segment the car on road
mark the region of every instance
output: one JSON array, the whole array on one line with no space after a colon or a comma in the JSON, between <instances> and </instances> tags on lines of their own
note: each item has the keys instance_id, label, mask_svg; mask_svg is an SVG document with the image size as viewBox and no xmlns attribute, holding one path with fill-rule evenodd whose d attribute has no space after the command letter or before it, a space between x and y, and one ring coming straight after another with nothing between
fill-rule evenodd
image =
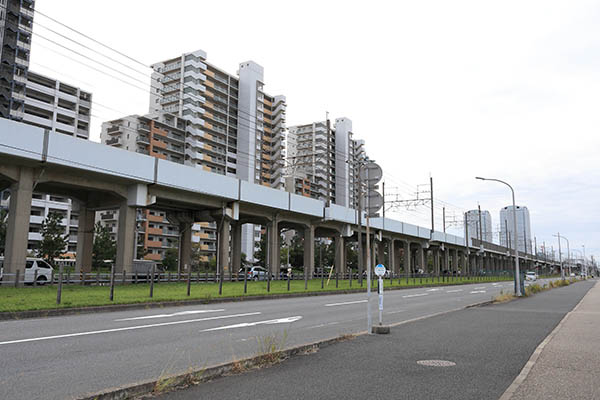
<instances>
[{"instance_id":1,"label":"car on road","mask_svg":"<svg viewBox=\"0 0 600 400\"><path fill-rule=\"evenodd\" d=\"M40 258L29 258L29 256L26 260L26 264L24 280L24 284L33 284L35 278L37 284L42 285L52 280L53 272L53 268L44 260ZM0 257L0 280L4 279L3 269L4 257ZM6 277L7 280L14 280L14 277Z\"/></svg>"},{"instance_id":2,"label":"car on road","mask_svg":"<svg viewBox=\"0 0 600 400\"><path fill-rule=\"evenodd\" d=\"M528 281L535 281L538 279L538 275L535 272L529 271L525 273L525 279Z\"/></svg>"},{"instance_id":3,"label":"car on road","mask_svg":"<svg viewBox=\"0 0 600 400\"><path fill-rule=\"evenodd\" d=\"M266 280L267 278L267 272L265 268L258 266L254 266L252 267L247 269L247 279L249 280L253 280L257 281L262 280ZM242 275L244 272L244 268L243 268L239 271Z\"/></svg>"}]
</instances>

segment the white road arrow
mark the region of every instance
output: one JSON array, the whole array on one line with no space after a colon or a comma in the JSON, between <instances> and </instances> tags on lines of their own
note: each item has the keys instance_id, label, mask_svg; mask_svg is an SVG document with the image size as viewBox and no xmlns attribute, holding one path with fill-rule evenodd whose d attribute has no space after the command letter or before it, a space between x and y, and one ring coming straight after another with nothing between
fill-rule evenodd
<instances>
[{"instance_id":1,"label":"white road arrow","mask_svg":"<svg viewBox=\"0 0 600 400\"><path fill-rule=\"evenodd\" d=\"M221 330L241 328L254 326L259 325L267 325L287 323L291 323L301 319L303 316L293 316L295 317L290 317L270 320L242 323L231 325L212 328L202 330L199 332L205 332Z\"/></svg>"}]
</instances>

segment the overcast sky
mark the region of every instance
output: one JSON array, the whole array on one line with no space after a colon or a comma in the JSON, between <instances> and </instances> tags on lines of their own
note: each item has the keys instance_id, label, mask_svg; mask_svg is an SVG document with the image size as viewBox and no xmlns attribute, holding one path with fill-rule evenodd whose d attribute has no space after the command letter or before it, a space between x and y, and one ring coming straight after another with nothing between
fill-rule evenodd
<instances>
[{"instance_id":1,"label":"overcast sky","mask_svg":"<svg viewBox=\"0 0 600 400\"><path fill-rule=\"evenodd\" d=\"M437 226L441 230L444 200L449 220L460 219L460 212L480 206L491 212L494 229L499 223L499 209L510 203L510 191L498 183L474 181L476 175L504 179L515 187L517 203L530 208L532 233L539 244L557 247L556 231L567 236L575 256L586 245L586 254L600 255L600 164L598 160L600 112L600 1L397 1L393 2L313 1L292 2L270 1L126 1L36 0L36 9L126 54L146 65L201 48L207 52L209 62L233 74L241 61L253 60L265 67L265 90L272 95L283 94L288 98L288 126L324 119L327 110L331 118L344 116L352 119L355 137L365 139L369 155L383 166L387 193L399 193L404 199L413 197L418 184L427 183L433 175ZM92 140L99 141L100 122L125 115L147 113L149 70L65 29L38 13L35 18L31 69L94 92ZM427 204L413 209L398 209L393 217L428 227L430 223ZM49 28L126 64L129 69L52 33ZM96 60L92 62L58 45L62 45ZM448 231L462 235L462 228L449 226Z\"/></svg>"}]
</instances>

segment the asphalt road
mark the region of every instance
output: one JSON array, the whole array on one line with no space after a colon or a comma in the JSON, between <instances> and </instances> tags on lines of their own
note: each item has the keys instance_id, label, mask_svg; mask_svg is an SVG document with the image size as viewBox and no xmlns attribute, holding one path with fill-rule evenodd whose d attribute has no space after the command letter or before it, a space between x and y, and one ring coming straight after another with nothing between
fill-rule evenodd
<instances>
[{"instance_id":1,"label":"asphalt road","mask_svg":"<svg viewBox=\"0 0 600 400\"><path fill-rule=\"evenodd\" d=\"M367 335L320 349L317 353L295 357L276 366L222 378L187 389L158 396L161 400L230 399L391 399L498 399L519 373L537 346L596 282L588 281L538 294L532 297L504 304L472 308L445 314L395 327L389 335ZM454 367L425 366L417 363L424 360L441 360L454 362Z\"/></svg>"},{"instance_id":2,"label":"asphalt road","mask_svg":"<svg viewBox=\"0 0 600 400\"><path fill-rule=\"evenodd\" d=\"M191 368L200 368L256 355L267 338L275 337L287 347L366 330L366 294L352 294L241 302L104 313L0 322L0 399L55 399L76 398L111 388L157 379L166 374L182 373ZM489 300L501 291L512 291L512 282L503 282L444 287L388 291L385 295L384 308L384 322L393 323L464 307L471 304ZM377 295L372 294L373 319L377 320Z\"/></svg>"}]
</instances>

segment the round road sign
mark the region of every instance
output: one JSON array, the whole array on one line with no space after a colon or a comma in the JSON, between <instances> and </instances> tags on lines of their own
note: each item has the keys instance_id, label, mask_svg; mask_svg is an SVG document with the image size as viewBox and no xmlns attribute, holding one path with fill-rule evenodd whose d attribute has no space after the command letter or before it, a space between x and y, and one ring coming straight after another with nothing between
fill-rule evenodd
<instances>
[{"instance_id":1,"label":"round road sign","mask_svg":"<svg viewBox=\"0 0 600 400\"><path fill-rule=\"evenodd\" d=\"M384 265L383 264L379 264L375 267L374 271L377 276L381 277L385 275L386 269Z\"/></svg>"}]
</instances>

